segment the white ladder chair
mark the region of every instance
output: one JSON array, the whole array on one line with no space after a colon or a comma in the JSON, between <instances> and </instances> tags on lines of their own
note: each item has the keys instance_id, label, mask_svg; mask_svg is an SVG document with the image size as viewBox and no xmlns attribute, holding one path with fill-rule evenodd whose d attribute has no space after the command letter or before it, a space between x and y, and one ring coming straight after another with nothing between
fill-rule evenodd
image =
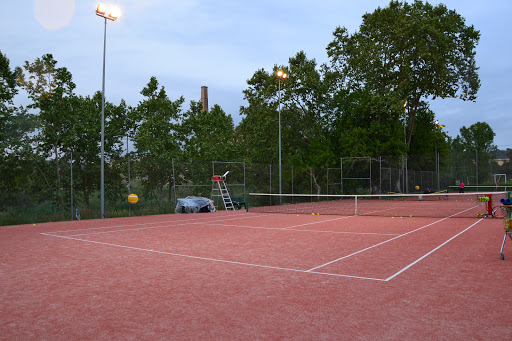
<instances>
[{"instance_id":1,"label":"white ladder chair","mask_svg":"<svg viewBox=\"0 0 512 341\"><path fill-rule=\"evenodd\" d=\"M213 175L212 179L213 183L213 189L217 190L217 187L220 194L216 195L222 198L225 208L226 211L235 211L235 207L234 206L227 187L225 179L229 171L228 171L223 175L221 176L217 175ZM216 182L217 186L214 186ZM212 196L216 196L213 194L212 192Z\"/></svg>"}]
</instances>

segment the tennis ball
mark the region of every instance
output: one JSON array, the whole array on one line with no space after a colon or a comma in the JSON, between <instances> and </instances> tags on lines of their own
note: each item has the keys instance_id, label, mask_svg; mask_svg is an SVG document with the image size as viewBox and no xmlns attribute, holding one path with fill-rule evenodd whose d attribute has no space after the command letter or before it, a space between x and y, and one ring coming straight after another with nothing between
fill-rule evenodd
<instances>
[{"instance_id":1,"label":"tennis ball","mask_svg":"<svg viewBox=\"0 0 512 341\"><path fill-rule=\"evenodd\" d=\"M415 187L416 190L419 190L420 188L417 184Z\"/></svg>"},{"instance_id":2,"label":"tennis ball","mask_svg":"<svg viewBox=\"0 0 512 341\"><path fill-rule=\"evenodd\" d=\"M34 228L36 225L37 224L33 224Z\"/></svg>"},{"instance_id":3,"label":"tennis ball","mask_svg":"<svg viewBox=\"0 0 512 341\"><path fill-rule=\"evenodd\" d=\"M138 201L138 196L135 194L130 194L128 197L128 202L131 204L136 204Z\"/></svg>"}]
</instances>

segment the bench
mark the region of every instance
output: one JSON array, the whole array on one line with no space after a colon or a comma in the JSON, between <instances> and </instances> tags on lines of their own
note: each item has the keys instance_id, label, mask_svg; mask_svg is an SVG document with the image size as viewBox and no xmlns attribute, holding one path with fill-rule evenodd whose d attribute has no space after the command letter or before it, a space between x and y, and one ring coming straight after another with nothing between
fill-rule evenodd
<instances>
[{"instance_id":1,"label":"bench","mask_svg":"<svg viewBox=\"0 0 512 341\"><path fill-rule=\"evenodd\" d=\"M231 200L233 204L236 209L241 209L243 206L244 208L246 207L246 203L244 202L242 197L232 197Z\"/></svg>"}]
</instances>

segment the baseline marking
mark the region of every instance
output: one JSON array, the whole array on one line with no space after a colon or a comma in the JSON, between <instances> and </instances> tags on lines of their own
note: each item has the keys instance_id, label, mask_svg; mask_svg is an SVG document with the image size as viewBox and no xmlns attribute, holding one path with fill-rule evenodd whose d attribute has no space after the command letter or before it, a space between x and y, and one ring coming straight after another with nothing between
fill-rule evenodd
<instances>
[{"instance_id":1,"label":"baseline marking","mask_svg":"<svg viewBox=\"0 0 512 341\"><path fill-rule=\"evenodd\" d=\"M139 251L149 252L154 253L174 256L194 259L240 265L263 268L278 270L289 271L303 273L312 273L316 274L340 277L371 280L385 282L385 279L347 275L329 273L321 272L307 271L298 269L287 268L272 266L255 264L211 258L188 255L154 250L150 249L146 249L122 245L116 244L82 239L65 236L48 234L49 233L40 233L46 236L66 239L91 243L122 248Z\"/></svg>"}]
</instances>

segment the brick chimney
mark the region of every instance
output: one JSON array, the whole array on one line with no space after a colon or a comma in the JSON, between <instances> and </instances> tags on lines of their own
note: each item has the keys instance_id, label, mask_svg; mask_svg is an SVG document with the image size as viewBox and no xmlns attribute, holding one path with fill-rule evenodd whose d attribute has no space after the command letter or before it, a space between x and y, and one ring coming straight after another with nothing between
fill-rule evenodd
<instances>
[{"instance_id":1,"label":"brick chimney","mask_svg":"<svg viewBox=\"0 0 512 341\"><path fill-rule=\"evenodd\" d=\"M208 112L208 87L206 86L202 86L201 89L201 100L203 108L204 111Z\"/></svg>"}]
</instances>

